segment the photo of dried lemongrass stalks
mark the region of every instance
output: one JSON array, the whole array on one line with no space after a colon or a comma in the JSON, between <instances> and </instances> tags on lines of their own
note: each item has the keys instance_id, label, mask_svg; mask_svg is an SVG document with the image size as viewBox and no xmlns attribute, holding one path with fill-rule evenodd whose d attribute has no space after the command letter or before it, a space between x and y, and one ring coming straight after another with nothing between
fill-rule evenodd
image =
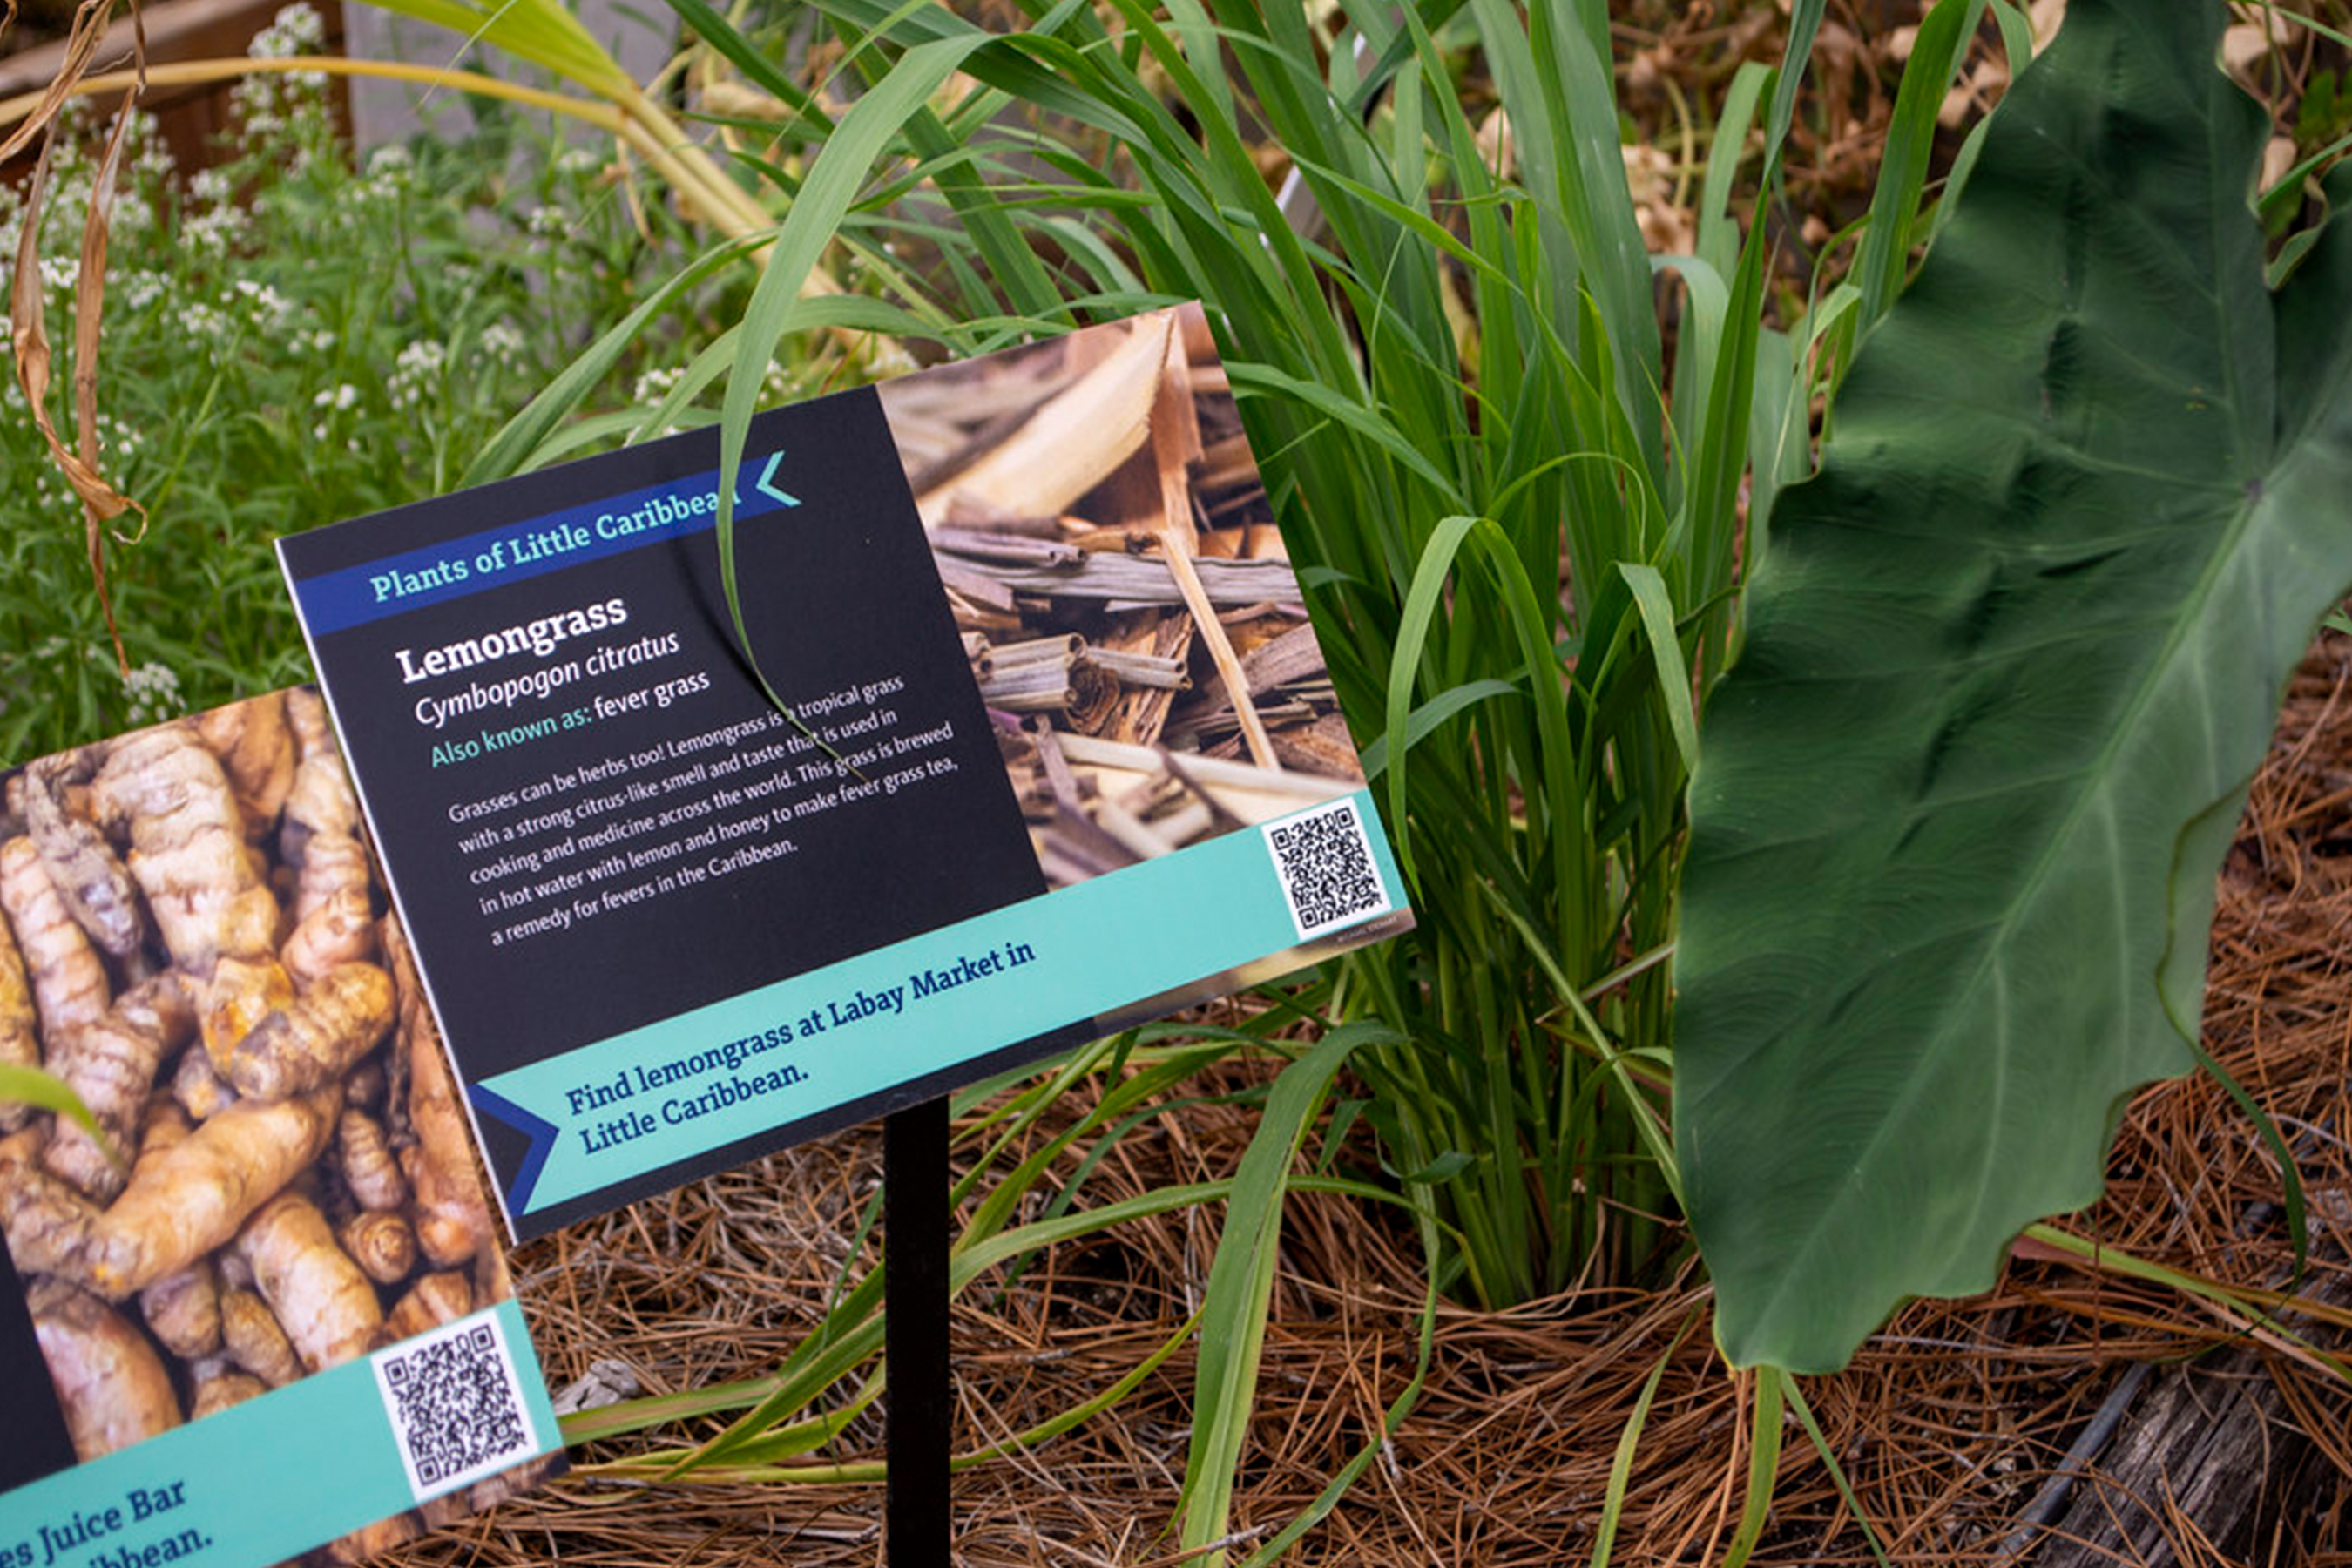
<instances>
[{"instance_id":1,"label":"photo of dried lemongrass stalks","mask_svg":"<svg viewBox=\"0 0 2352 1568\"><path fill-rule=\"evenodd\" d=\"M883 384L879 389L963 644L1049 886L1065 887L1360 788L1361 770L1202 311L1184 306Z\"/></svg>"},{"instance_id":2,"label":"photo of dried lemongrass stalks","mask_svg":"<svg viewBox=\"0 0 2352 1568\"><path fill-rule=\"evenodd\" d=\"M78 1458L88 1461L471 1312L512 1294L459 1102L401 931L383 906L351 788L318 694L296 688L36 761L9 776L0 837L0 1063L44 1071L80 1101L102 1140L69 1116L0 1099L0 1221ZM346 1537L322 1552L348 1561L474 1510L545 1472L529 1464Z\"/></svg>"}]
</instances>

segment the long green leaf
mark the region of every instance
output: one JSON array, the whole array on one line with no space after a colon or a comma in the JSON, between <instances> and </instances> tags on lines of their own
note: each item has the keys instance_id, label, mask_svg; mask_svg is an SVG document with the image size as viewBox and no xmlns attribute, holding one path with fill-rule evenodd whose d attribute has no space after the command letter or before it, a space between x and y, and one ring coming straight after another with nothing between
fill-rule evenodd
<instances>
[{"instance_id":1,"label":"long green leaf","mask_svg":"<svg viewBox=\"0 0 2352 1568\"><path fill-rule=\"evenodd\" d=\"M1183 1547L1204 1547L1227 1534L1235 1467L1249 1429L1290 1166L1314 1113L1328 1092L1332 1079L1356 1049L1372 1043L1397 1043L1393 1031L1360 1024L1332 1031L1276 1079L1259 1125L1233 1180L1233 1194L1204 1295L1200 1354L1196 1371L1193 1426L1178 1510ZM1224 1555L1213 1552L1202 1559L1202 1568L1217 1568Z\"/></svg>"},{"instance_id":2,"label":"long green leaf","mask_svg":"<svg viewBox=\"0 0 2352 1568\"><path fill-rule=\"evenodd\" d=\"M1654 1363L1643 1386L1621 1436L1610 1470L1590 1560L1591 1568L1610 1568L1616 1533L1642 1433L1659 1386L1675 1356L1688 1335L1696 1320L1686 1320Z\"/></svg>"},{"instance_id":3,"label":"long green leaf","mask_svg":"<svg viewBox=\"0 0 2352 1568\"><path fill-rule=\"evenodd\" d=\"M86 1131L110 1162L119 1167L125 1166L124 1157L81 1099L68 1083L40 1068L15 1064L0 1064L0 1103L15 1103L66 1116Z\"/></svg>"},{"instance_id":4,"label":"long green leaf","mask_svg":"<svg viewBox=\"0 0 2352 1568\"><path fill-rule=\"evenodd\" d=\"M1776 1369L1765 1368L1754 1376L1748 1473L1741 1515L1723 1559L1723 1568L1745 1568L1768 1521L1769 1503L1776 1488L1778 1467L1782 1443L1782 1394L1788 1381Z\"/></svg>"},{"instance_id":5,"label":"long green leaf","mask_svg":"<svg viewBox=\"0 0 2352 1568\"><path fill-rule=\"evenodd\" d=\"M469 466L459 483L469 487L514 474L612 369L633 340L682 292L750 248L750 242L732 242L714 248L663 285L590 345L521 410L515 415Z\"/></svg>"},{"instance_id":6,"label":"long green leaf","mask_svg":"<svg viewBox=\"0 0 2352 1568\"><path fill-rule=\"evenodd\" d=\"M2216 872L2284 684L2315 623L2352 578L2352 235L2339 219L2276 296L2264 289L2263 238L2248 205L2267 120L2214 66L2223 6L2072 0L2063 31L1997 110L1969 188L1931 258L1855 362L1819 478L1780 497L1771 552L1751 584L1746 652L1710 702L1696 784L1678 975L1675 1130L1693 1223L1717 1286L1721 1344L1735 1363L1832 1370L1902 1298L1982 1289L2021 1226L2095 1199L2119 1100L2148 1079L2189 1070Z\"/></svg>"},{"instance_id":7,"label":"long green leaf","mask_svg":"<svg viewBox=\"0 0 2352 1568\"><path fill-rule=\"evenodd\" d=\"M871 166L910 116L964 59L991 40L977 33L925 43L911 49L845 116L826 141L776 236L741 325L735 363L723 399L716 531L722 590L738 641L755 677L775 707L783 709L760 666L744 622L733 544L733 500L751 420L769 362L784 332L802 286L847 215Z\"/></svg>"}]
</instances>

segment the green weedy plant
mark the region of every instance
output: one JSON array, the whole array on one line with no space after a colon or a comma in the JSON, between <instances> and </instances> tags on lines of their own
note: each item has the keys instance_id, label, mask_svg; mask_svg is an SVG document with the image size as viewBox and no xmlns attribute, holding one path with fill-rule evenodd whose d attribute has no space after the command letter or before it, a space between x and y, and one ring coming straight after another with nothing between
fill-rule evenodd
<instances>
[{"instance_id":1,"label":"green weedy plant","mask_svg":"<svg viewBox=\"0 0 2352 1568\"><path fill-rule=\"evenodd\" d=\"M2293 665L2352 574L2351 174L2328 179L2331 219L2273 289L2252 198L2267 119L2214 65L2223 6L2071 0L2062 36L1997 111L1964 202L1843 385L1819 478L1780 497L1770 552L1748 589L1747 648L1712 701L1692 808L1675 1049L1675 1130L1690 1215L1717 1291L1719 1341L1735 1363L1834 1369L1904 1296L1981 1290L2021 1226L2095 1198L2120 1099L2146 1080L2193 1068L2214 880Z\"/></svg>"},{"instance_id":2,"label":"green weedy plant","mask_svg":"<svg viewBox=\"0 0 2352 1568\"><path fill-rule=\"evenodd\" d=\"M616 320L688 252L658 211L649 237L603 178L604 153L547 141L537 128L484 104L474 141L460 149L430 138L380 149L355 169L331 122L322 79L286 72L252 78L236 89L244 134L229 163L180 178L143 116L135 122L112 211L98 426L107 470L149 510L147 539L111 552L110 576L133 668L126 681L112 658L83 549L81 507L40 441L15 376L0 377L0 480L17 500L16 524L0 535L0 758L21 759L310 676L302 642L267 542L275 534L445 491L520 405L577 355L580 321ZM748 282L672 292L625 358L610 366L597 395L650 416L667 391L667 364L739 308ZM93 131L73 110L54 160L52 198L40 215L44 288L52 316L62 316L76 282L72 258L94 176ZM293 6L256 41L263 58L293 58L320 42L316 13ZM18 193L0 191L0 242L12 256L25 218ZM72 344L59 344L58 382L74 372Z\"/></svg>"}]
</instances>

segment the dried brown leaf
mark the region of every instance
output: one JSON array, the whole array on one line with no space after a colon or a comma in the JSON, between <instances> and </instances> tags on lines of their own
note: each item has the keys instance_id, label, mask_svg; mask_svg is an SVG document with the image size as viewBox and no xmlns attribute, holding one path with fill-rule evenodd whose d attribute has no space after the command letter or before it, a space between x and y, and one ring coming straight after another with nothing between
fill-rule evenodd
<instances>
[{"instance_id":1,"label":"dried brown leaf","mask_svg":"<svg viewBox=\"0 0 2352 1568\"><path fill-rule=\"evenodd\" d=\"M84 505L87 549L94 584L121 671L127 677L130 668L108 591L102 525L128 510L138 512L144 531L146 511L106 480L100 469L96 392L106 257L121 164L133 112L144 86L144 33L135 1L132 7L137 81L124 98L95 176L89 206L85 218L76 289L74 396L79 450L68 448L53 423L47 401L54 358L47 332L39 259L39 237L60 110L67 94L84 73L105 26L110 0L87 0L77 13L65 65L32 116L0 148L0 162L37 132L47 132L26 196L11 299L11 327L18 380L53 459Z\"/></svg>"}]
</instances>

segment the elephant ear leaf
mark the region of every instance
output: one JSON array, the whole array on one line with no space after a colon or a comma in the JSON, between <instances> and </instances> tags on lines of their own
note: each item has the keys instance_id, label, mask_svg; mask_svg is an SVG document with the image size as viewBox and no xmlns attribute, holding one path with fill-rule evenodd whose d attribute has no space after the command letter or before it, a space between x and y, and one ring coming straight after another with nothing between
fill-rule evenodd
<instances>
[{"instance_id":1,"label":"elephant ear leaf","mask_svg":"<svg viewBox=\"0 0 2352 1568\"><path fill-rule=\"evenodd\" d=\"M2352 245L2337 220L2280 292L2269 292L2251 193L2267 121L2215 68L2221 5L2072 0L2062 35L1998 110L1967 193L1917 279L1856 357L1817 477L1784 493L1748 595L1745 650L1708 702L1694 788L1678 964L1675 1129L1691 1220L1717 1285L1719 1341L1734 1363L1831 1371L1905 1298L1982 1290L2024 1224L2095 1200L2119 1104L2139 1084L2191 1068L2215 876L2289 676L2317 619L2352 580ZM2352 207L2352 181L2335 180L2333 211Z\"/></svg>"}]
</instances>

